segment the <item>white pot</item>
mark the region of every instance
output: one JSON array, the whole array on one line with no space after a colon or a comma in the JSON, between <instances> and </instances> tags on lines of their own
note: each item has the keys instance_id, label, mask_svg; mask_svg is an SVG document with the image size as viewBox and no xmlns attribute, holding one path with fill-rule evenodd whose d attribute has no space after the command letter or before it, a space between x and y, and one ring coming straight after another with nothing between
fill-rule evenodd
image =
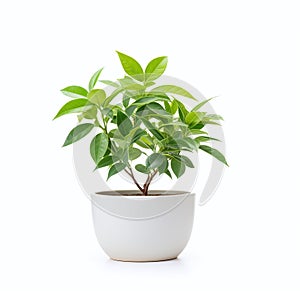
<instances>
[{"instance_id":1,"label":"white pot","mask_svg":"<svg viewBox=\"0 0 300 291\"><path fill-rule=\"evenodd\" d=\"M92 208L94 225L97 238L99 243L105 252L111 259L123 261L137 261L141 262L150 261L157 261L175 259L180 254L187 244L191 234L194 216L195 198L195 194L176 191L172 191L165 193L162 191L150 191L150 194L165 194L160 196L139 196L139 192L135 191L119 191L115 192L101 192L92 195Z\"/></svg>"}]
</instances>

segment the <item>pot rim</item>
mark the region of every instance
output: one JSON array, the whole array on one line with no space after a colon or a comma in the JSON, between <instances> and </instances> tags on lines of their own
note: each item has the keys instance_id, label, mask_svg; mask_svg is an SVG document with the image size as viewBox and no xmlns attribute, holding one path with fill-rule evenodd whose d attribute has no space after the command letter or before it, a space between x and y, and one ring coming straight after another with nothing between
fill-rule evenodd
<instances>
[{"instance_id":1,"label":"pot rim","mask_svg":"<svg viewBox=\"0 0 300 291\"><path fill-rule=\"evenodd\" d=\"M115 197L133 198L137 199L141 198L143 199L152 198L167 197L171 197L184 195L185 196L190 195L194 195L196 194L188 191L170 190L172 191L162 190L150 190L147 192L151 195L142 195L140 191L138 190L111 190L109 191L101 191L93 193L91 194L96 197L98 196Z\"/></svg>"}]
</instances>

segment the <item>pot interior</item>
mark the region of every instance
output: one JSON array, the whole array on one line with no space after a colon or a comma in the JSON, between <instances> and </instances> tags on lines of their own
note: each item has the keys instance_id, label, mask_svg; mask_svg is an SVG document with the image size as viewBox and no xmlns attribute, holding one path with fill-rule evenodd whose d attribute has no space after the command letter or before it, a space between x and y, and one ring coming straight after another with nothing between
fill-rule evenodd
<instances>
[{"instance_id":1,"label":"pot interior","mask_svg":"<svg viewBox=\"0 0 300 291\"><path fill-rule=\"evenodd\" d=\"M97 192L94 194L98 195L117 196L145 196L138 190L116 190L112 191L107 191ZM180 195L190 193L187 191L177 191L159 190L149 190L147 196L159 196L176 195Z\"/></svg>"}]
</instances>

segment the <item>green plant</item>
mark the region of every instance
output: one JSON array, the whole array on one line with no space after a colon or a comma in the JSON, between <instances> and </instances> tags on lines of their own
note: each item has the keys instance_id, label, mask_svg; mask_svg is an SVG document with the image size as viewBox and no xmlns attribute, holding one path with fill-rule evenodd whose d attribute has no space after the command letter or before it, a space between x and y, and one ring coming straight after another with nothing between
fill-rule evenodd
<instances>
[{"instance_id":1,"label":"green plant","mask_svg":"<svg viewBox=\"0 0 300 291\"><path fill-rule=\"evenodd\" d=\"M203 129L206 124L220 125L216 123L223 117L200 111L201 107L211 99L203 101L190 110L173 95L179 95L196 100L189 92L182 88L174 85L155 86L155 82L165 71L167 64L167 57L158 57L149 62L144 71L141 66L136 60L122 53L117 52L123 68L127 75L115 82L107 80L99 80L102 69L98 70L91 78L87 90L79 86L69 86L60 91L73 99L65 104L58 112L54 119L70 113L77 113L79 124L68 135L63 146L69 145L84 137L96 127L99 131L92 140L90 146L90 154L95 163L96 168L109 167L107 179L123 170L129 175L143 195L147 195L149 187L155 175L167 174L172 179L172 172L178 179L185 171L186 167L194 167L192 162L183 152L203 150L227 165L225 158L220 152L206 144L213 139ZM145 174L145 181L143 185L139 184L134 175L134 169ZM103 89L94 89L98 81L115 89L109 94ZM144 156L144 163L136 163L137 159L141 160Z\"/></svg>"}]
</instances>

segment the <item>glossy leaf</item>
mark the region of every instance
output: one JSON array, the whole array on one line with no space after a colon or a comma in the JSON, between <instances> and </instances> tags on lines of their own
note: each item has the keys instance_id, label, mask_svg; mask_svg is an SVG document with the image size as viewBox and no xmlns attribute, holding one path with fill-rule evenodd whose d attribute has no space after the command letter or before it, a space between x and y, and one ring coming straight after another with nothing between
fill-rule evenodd
<instances>
[{"instance_id":1,"label":"glossy leaf","mask_svg":"<svg viewBox=\"0 0 300 291\"><path fill-rule=\"evenodd\" d=\"M172 178L172 177L171 173L167 168L164 173L168 176L170 177L171 180Z\"/></svg>"},{"instance_id":2,"label":"glossy leaf","mask_svg":"<svg viewBox=\"0 0 300 291\"><path fill-rule=\"evenodd\" d=\"M103 103L106 98L106 94L104 90L100 89L95 89L91 91L90 91L87 96L88 100L92 103L100 107Z\"/></svg>"},{"instance_id":3,"label":"glossy leaf","mask_svg":"<svg viewBox=\"0 0 300 291\"><path fill-rule=\"evenodd\" d=\"M219 115L215 114L208 114L205 116L209 119L214 120L223 120L223 117Z\"/></svg>"},{"instance_id":4,"label":"glossy leaf","mask_svg":"<svg viewBox=\"0 0 300 291\"><path fill-rule=\"evenodd\" d=\"M178 178L184 174L185 170L185 164L181 161L174 158L171 161L171 167L173 172L177 178Z\"/></svg>"},{"instance_id":5,"label":"glossy leaf","mask_svg":"<svg viewBox=\"0 0 300 291\"><path fill-rule=\"evenodd\" d=\"M131 105L125 109L126 114L129 116L131 116L134 111L137 107L138 106L132 105Z\"/></svg>"},{"instance_id":6,"label":"glossy leaf","mask_svg":"<svg viewBox=\"0 0 300 291\"><path fill-rule=\"evenodd\" d=\"M155 169L159 167L166 161L166 157L163 155L159 153L152 153L146 160L146 167L150 169Z\"/></svg>"},{"instance_id":7,"label":"glossy leaf","mask_svg":"<svg viewBox=\"0 0 300 291\"><path fill-rule=\"evenodd\" d=\"M198 100L194 97L186 90L185 89L175 85L163 85L152 89L151 92L158 92L167 93L171 93L179 95L195 100Z\"/></svg>"},{"instance_id":8,"label":"glossy leaf","mask_svg":"<svg viewBox=\"0 0 300 291\"><path fill-rule=\"evenodd\" d=\"M147 134L148 133L144 130L140 128L139 128L135 130L132 135L131 139L130 144L132 144L138 141L142 136Z\"/></svg>"},{"instance_id":9,"label":"glossy leaf","mask_svg":"<svg viewBox=\"0 0 300 291\"><path fill-rule=\"evenodd\" d=\"M168 167L168 162L167 158L163 155L162 154L163 159L162 164L157 167L159 174L161 174L165 173Z\"/></svg>"},{"instance_id":10,"label":"glossy leaf","mask_svg":"<svg viewBox=\"0 0 300 291\"><path fill-rule=\"evenodd\" d=\"M180 122L172 122L174 123L170 123L162 124L163 125L159 126L159 129L169 126L174 126L172 127L176 126L179 126L188 127L188 125L184 123Z\"/></svg>"},{"instance_id":11,"label":"glossy leaf","mask_svg":"<svg viewBox=\"0 0 300 291\"><path fill-rule=\"evenodd\" d=\"M200 145L199 148L204 151L216 158L216 159L220 161L226 165L228 166L228 164L224 156L221 152L216 149L210 147L206 145Z\"/></svg>"},{"instance_id":12,"label":"glossy leaf","mask_svg":"<svg viewBox=\"0 0 300 291\"><path fill-rule=\"evenodd\" d=\"M213 98L210 98L201 102L192 109L191 111L193 111L193 112L198 110L207 103L214 98L216 97L211 97Z\"/></svg>"},{"instance_id":13,"label":"glossy leaf","mask_svg":"<svg viewBox=\"0 0 300 291\"><path fill-rule=\"evenodd\" d=\"M136 106L144 105L152 103L156 101L162 101L169 100L168 97L163 97L157 96L159 97L145 97L137 99L132 105L138 105Z\"/></svg>"},{"instance_id":14,"label":"glossy leaf","mask_svg":"<svg viewBox=\"0 0 300 291\"><path fill-rule=\"evenodd\" d=\"M85 124L81 124L72 129L68 135L63 145L64 146L70 145L71 144L79 140L84 137L94 128L94 124L88 123L83 123Z\"/></svg>"},{"instance_id":15,"label":"glossy leaf","mask_svg":"<svg viewBox=\"0 0 300 291\"><path fill-rule=\"evenodd\" d=\"M146 76L146 80L148 81L152 81L160 77L164 72L166 68L168 60L168 58L164 56L153 59L149 62L145 70Z\"/></svg>"},{"instance_id":16,"label":"glossy leaf","mask_svg":"<svg viewBox=\"0 0 300 291\"><path fill-rule=\"evenodd\" d=\"M119 81L122 88L128 90L144 90L144 86L140 84L139 84L134 80L131 78L127 76L126 76L123 78L117 80Z\"/></svg>"},{"instance_id":17,"label":"glossy leaf","mask_svg":"<svg viewBox=\"0 0 300 291\"><path fill-rule=\"evenodd\" d=\"M139 81L144 81L144 74L143 70L141 66L136 60L129 56L117 51L117 53L121 62L123 68L126 73L135 79Z\"/></svg>"},{"instance_id":18,"label":"glossy leaf","mask_svg":"<svg viewBox=\"0 0 300 291\"><path fill-rule=\"evenodd\" d=\"M91 108L86 111L82 113L82 117L86 119L95 119L97 114L97 110L96 106L92 106Z\"/></svg>"},{"instance_id":19,"label":"glossy leaf","mask_svg":"<svg viewBox=\"0 0 300 291\"><path fill-rule=\"evenodd\" d=\"M111 165L114 163L112 156L104 156L99 162L96 167L96 169Z\"/></svg>"},{"instance_id":20,"label":"glossy leaf","mask_svg":"<svg viewBox=\"0 0 300 291\"><path fill-rule=\"evenodd\" d=\"M101 69L95 72L91 78L89 82L89 91L91 91L94 87L96 84L103 69L102 67Z\"/></svg>"},{"instance_id":21,"label":"glossy leaf","mask_svg":"<svg viewBox=\"0 0 300 291\"><path fill-rule=\"evenodd\" d=\"M141 164L137 164L135 167L135 169L139 172L146 174L150 173L149 172L149 171L146 166Z\"/></svg>"},{"instance_id":22,"label":"glossy leaf","mask_svg":"<svg viewBox=\"0 0 300 291\"><path fill-rule=\"evenodd\" d=\"M132 124L130 120L127 116L127 115L120 111L118 111L117 114L117 122L118 128L121 134L124 136L128 135L129 133L132 129Z\"/></svg>"},{"instance_id":23,"label":"glossy leaf","mask_svg":"<svg viewBox=\"0 0 300 291\"><path fill-rule=\"evenodd\" d=\"M173 100L170 107L171 111L171 115L172 113L174 115L176 112L178 108L178 104L177 104L176 100Z\"/></svg>"},{"instance_id":24,"label":"glossy leaf","mask_svg":"<svg viewBox=\"0 0 300 291\"><path fill-rule=\"evenodd\" d=\"M186 156L182 155L181 157L180 155L180 159L184 162L187 167L194 168L193 162Z\"/></svg>"},{"instance_id":25,"label":"glossy leaf","mask_svg":"<svg viewBox=\"0 0 300 291\"><path fill-rule=\"evenodd\" d=\"M191 138L189 137L185 137L180 140L182 143L186 145L186 147L192 150L193 150L197 151L198 147L198 144Z\"/></svg>"},{"instance_id":26,"label":"glossy leaf","mask_svg":"<svg viewBox=\"0 0 300 291\"><path fill-rule=\"evenodd\" d=\"M170 104L166 101L164 101L164 105L165 109L168 113L171 113L171 109Z\"/></svg>"},{"instance_id":27,"label":"glossy leaf","mask_svg":"<svg viewBox=\"0 0 300 291\"><path fill-rule=\"evenodd\" d=\"M89 100L82 98L78 98L80 99L75 99L68 102L61 108L54 118L55 119L64 115L72 113L77 113L82 112L88 109L93 106L87 105Z\"/></svg>"},{"instance_id":28,"label":"glossy leaf","mask_svg":"<svg viewBox=\"0 0 300 291\"><path fill-rule=\"evenodd\" d=\"M218 139L207 136L201 136L197 137L194 139L198 144L202 142L206 142L212 140L219 141Z\"/></svg>"},{"instance_id":29,"label":"glossy leaf","mask_svg":"<svg viewBox=\"0 0 300 291\"><path fill-rule=\"evenodd\" d=\"M190 112L186 115L185 120L185 122L188 124L197 124L201 122L203 118L206 114L205 112Z\"/></svg>"},{"instance_id":30,"label":"glossy leaf","mask_svg":"<svg viewBox=\"0 0 300 291\"><path fill-rule=\"evenodd\" d=\"M118 163L117 163L111 166L109 170L107 180L114 175L120 172L126 168L126 165L124 163L120 162Z\"/></svg>"},{"instance_id":31,"label":"glossy leaf","mask_svg":"<svg viewBox=\"0 0 300 291\"><path fill-rule=\"evenodd\" d=\"M112 92L106 99L103 103L103 107L105 107L109 105L112 100L122 92L126 90L123 88L118 88Z\"/></svg>"},{"instance_id":32,"label":"glossy leaf","mask_svg":"<svg viewBox=\"0 0 300 291\"><path fill-rule=\"evenodd\" d=\"M98 164L106 152L108 147L108 136L104 133L100 133L96 135L91 142L90 147L90 153L95 163Z\"/></svg>"},{"instance_id":33,"label":"glossy leaf","mask_svg":"<svg viewBox=\"0 0 300 291\"><path fill-rule=\"evenodd\" d=\"M180 119L181 119L184 123L185 121L186 116L189 112L185 107L183 103L182 104L179 100L175 100L176 103L178 107L178 111Z\"/></svg>"},{"instance_id":34,"label":"glossy leaf","mask_svg":"<svg viewBox=\"0 0 300 291\"><path fill-rule=\"evenodd\" d=\"M61 90L62 93L67 96L73 98L79 98L86 97L88 93L89 92L85 89L79 86L69 86Z\"/></svg>"},{"instance_id":35,"label":"glossy leaf","mask_svg":"<svg viewBox=\"0 0 300 291\"><path fill-rule=\"evenodd\" d=\"M137 148L130 147L129 150L129 160L134 160L140 157L142 153L141 150L140 150Z\"/></svg>"},{"instance_id":36,"label":"glossy leaf","mask_svg":"<svg viewBox=\"0 0 300 291\"><path fill-rule=\"evenodd\" d=\"M108 80L100 80L98 81L104 84L112 87L119 88L120 87L118 83Z\"/></svg>"}]
</instances>

